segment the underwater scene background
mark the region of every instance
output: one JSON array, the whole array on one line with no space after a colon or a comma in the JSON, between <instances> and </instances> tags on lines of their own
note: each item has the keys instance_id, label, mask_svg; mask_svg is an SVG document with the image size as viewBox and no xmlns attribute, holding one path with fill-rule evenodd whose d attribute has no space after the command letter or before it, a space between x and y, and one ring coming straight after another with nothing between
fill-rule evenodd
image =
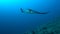
<instances>
[{"instance_id":1,"label":"underwater scene background","mask_svg":"<svg viewBox=\"0 0 60 34\"><path fill-rule=\"evenodd\" d=\"M60 22L59 19L60 21L60 0L0 0L0 34L24 34L25 32L29 32L33 30L36 30L38 27L38 29L42 27L44 25L48 23L55 23ZM21 10L19 9L21 8L26 9L30 9L28 8L41 12L48 12L48 14L22 14ZM40 33L35 33L38 34ZM31 32L30 34L32 34ZM40 27L39 28L39 26L40 26ZM34 34L34 33L33 32L33 34Z\"/></svg>"}]
</instances>

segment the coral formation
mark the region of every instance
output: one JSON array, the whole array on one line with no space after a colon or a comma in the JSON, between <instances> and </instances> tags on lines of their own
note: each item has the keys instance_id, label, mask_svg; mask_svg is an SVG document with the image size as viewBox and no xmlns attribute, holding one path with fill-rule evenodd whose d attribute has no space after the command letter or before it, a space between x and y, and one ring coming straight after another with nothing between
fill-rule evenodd
<instances>
[{"instance_id":1,"label":"coral formation","mask_svg":"<svg viewBox=\"0 0 60 34\"><path fill-rule=\"evenodd\" d=\"M58 20L53 23L46 24L46 25L41 28L40 27L36 30L34 30L30 32L24 33L27 34L60 34L60 20Z\"/></svg>"}]
</instances>

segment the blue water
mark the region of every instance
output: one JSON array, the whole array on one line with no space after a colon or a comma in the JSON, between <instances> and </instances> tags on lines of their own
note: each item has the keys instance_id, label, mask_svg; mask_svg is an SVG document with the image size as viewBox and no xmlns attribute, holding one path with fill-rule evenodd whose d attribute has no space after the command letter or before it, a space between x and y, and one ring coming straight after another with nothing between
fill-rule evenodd
<instances>
[{"instance_id":1,"label":"blue water","mask_svg":"<svg viewBox=\"0 0 60 34\"><path fill-rule=\"evenodd\" d=\"M0 0L0 34L21 34L27 31L30 31L34 29L38 26L44 24L54 21L57 16L60 16L60 0ZM22 14L20 10L20 8L27 9L31 8L31 9L43 12L48 12L48 14Z\"/></svg>"}]
</instances>

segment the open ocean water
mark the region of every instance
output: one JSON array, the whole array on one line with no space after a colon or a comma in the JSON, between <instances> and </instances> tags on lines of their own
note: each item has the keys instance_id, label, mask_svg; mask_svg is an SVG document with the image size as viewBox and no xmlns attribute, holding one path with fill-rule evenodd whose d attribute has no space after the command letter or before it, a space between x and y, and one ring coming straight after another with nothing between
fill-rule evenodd
<instances>
[{"instance_id":1,"label":"open ocean water","mask_svg":"<svg viewBox=\"0 0 60 34\"><path fill-rule=\"evenodd\" d=\"M50 22L56 21L57 17L59 17L60 15L60 0L0 0L0 34L22 34L27 31L31 31L35 29L37 28L35 27L38 27L40 25L46 24ZM19 9L21 8L26 9L30 9L28 8L41 12L48 12L48 14L22 14L21 10Z\"/></svg>"}]
</instances>

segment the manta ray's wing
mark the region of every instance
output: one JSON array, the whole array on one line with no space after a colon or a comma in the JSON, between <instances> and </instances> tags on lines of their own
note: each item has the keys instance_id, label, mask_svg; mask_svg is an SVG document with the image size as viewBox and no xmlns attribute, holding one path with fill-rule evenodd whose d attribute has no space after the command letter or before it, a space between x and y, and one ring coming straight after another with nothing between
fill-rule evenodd
<instances>
[{"instance_id":1,"label":"manta ray's wing","mask_svg":"<svg viewBox=\"0 0 60 34\"><path fill-rule=\"evenodd\" d=\"M21 7L20 9L23 14L24 12L22 8Z\"/></svg>"},{"instance_id":2,"label":"manta ray's wing","mask_svg":"<svg viewBox=\"0 0 60 34\"><path fill-rule=\"evenodd\" d=\"M28 9L34 13L32 14L47 14L49 12L40 12L30 9Z\"/></svg>"},{"instance_id":3,"label":"manta ray's wing","mask_svg":"<svg viewBox=\"0 0 60 34\"><path fill-rule=\"evenodd\" d=\"M47 14L49 12L43 12L33 11L37 14Z\"/></svg>"}]
</instances>

